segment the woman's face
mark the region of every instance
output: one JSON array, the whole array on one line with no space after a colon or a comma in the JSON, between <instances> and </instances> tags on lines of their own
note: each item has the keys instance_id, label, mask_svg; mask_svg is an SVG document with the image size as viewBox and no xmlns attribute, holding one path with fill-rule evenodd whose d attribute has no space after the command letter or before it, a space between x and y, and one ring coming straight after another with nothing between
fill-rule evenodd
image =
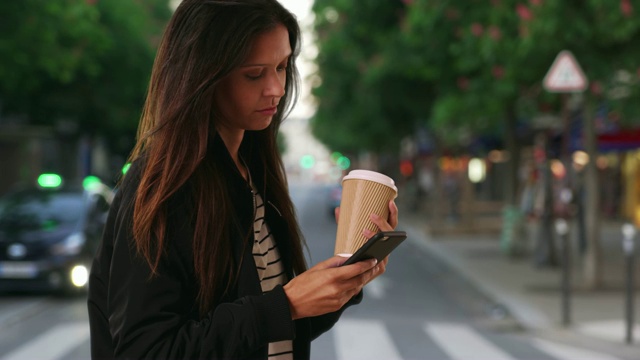
<instances>
[{"instance_id":1,"label":"woman's face","mask_svg":"<svg viewBox=\"0 0 640 360\"><path fill-rule=\"evenodd\" d=\"M287 29L281 25L256 37L252 45L249 55L243 64L234 70L220 82L215 91L215 103L222 116L220 125L228 131L243 130L263 130L270 124L273 116L276 112L276 108L280 100L285 93L286 75L286 68L292 51L289 42L289 35Z\"/></svg>"}]
</instances>

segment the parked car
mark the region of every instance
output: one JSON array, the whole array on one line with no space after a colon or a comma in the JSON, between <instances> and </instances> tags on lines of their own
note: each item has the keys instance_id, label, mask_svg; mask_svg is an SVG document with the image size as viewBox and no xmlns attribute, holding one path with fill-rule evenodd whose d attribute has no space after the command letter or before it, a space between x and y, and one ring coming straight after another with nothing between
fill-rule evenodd
<instances>
[{"instance_id":1,"label":"parked car","mask_svg":"<svg viewBox=\"0 0 640 360\"><path fill-rule=\"evenodd\" d=\"M54 290L58 292L71 293L86 289L91 261L98 247L106 221L107 214L114 195L113 190L94 177L88 177L80 184L65 184L61 177L55 174L44 174L39 177L37 185L14 190L0 198L0 290L6 291L41 290Z\"/></svg>"}]
</instances>

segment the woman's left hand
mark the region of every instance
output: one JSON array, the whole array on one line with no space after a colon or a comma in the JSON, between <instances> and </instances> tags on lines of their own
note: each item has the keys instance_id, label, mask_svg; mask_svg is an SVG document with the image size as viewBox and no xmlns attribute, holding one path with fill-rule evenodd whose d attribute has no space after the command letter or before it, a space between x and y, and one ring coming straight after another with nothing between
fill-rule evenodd
<instances>
[{"instance_id":1,"label":"woman's left hand","mask_svg":"<svg viewBox=\"0 0 640 360\"><path fill-rule=\"evenodd\" d=\"M384 219L375 214L370 214L370 220L378 227L379 231L391 231L395 229L398 223L398 209L394 201L392 199L389 203L389 214L388 219ZM372 269L370 271L370 275L366 281L367 284L382 274L386 271L386 266L390 257L388 255ZM362 232L365 237L370 239L376 233L367 229L366 229ZM339 218L340 208L338 207L335 211L336 223Z\"/></svg>"},{"instance_id":2,"label":"woman's left hand","mask_svg":"<svg viewBox=\"0 0 640 360\"><path fill-rule=\"evenodd\" d=\"M395 229L398 223L398 209L396 205L394 200L389 201L389 214L388 219L384 220L374 214L371 214L370 218L373 223L378 226L380 231L390 231ZM336 222L337 223L339 219L340 211L340 207L336 207L334 211ZM367 238L371 238L375 233L365 230L364 234ZM374 216L376 217L374 220Z\"/></svg>"},{"instance_id":3,"label":"woman's left hand","mask_svg":"<svg viewBox=\"0 0 640 360\"><path fill-rule=\"evenodd\" d=\"M393 231L396 227L398 223L398 209L394 201L392 200L388 203L389 209L389 215L387 219L382 218L376 214L370 214L370 220L378 227L379 231ZM363 235L368 238L370 238L377 233L366 229L363 231Z\"/></svg>"}]
</instances>

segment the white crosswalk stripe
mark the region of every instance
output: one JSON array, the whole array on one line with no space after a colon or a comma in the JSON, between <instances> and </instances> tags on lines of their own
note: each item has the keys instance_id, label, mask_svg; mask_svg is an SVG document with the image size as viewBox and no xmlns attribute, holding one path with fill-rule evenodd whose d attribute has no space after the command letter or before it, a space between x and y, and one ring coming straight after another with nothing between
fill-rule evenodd
<instances>
[{"instance_id":1,"label":"white crosswalk stripe","mask_svg":"<svg viewBox=\"0 0 640 360\"><path fill-rule=\"evenodd\" d=\"M403 358L390 333L383 321L347 318L342 318L335 326L331 332L338 360L378 359L399 360ZM513 360L517 357L510 354L487 339L479 331L464 323L440 322L430 322L422 325L426 336L447 356L446 360ZM87 322L75 322L57 325L25 343L9 353L0 356L0 360L66 360L72 351L89 341L89 327ZM621 360L615 356L535 338L527 342L540 353L557 360Z\"/></svg>"},{"instance_id":2,"label":"white crosswalk stripe","mask_svg":"<svg viewBox=\"0 0 640 360\"><path fill-rule=\"evenodd\" d=\"M485 339L470 327L465 325L450 323L430 323L425 325L425 330L429 335L452 359L459 360L467 360L471 359L478 360L511 360L515 359L502 350Z\"/></svg>"},{"instance_id":3,"label":"white crosswalk stripe","mask_svg":"<svg viewBox=\"0 0 640 360\"><path fill-rule=\"evenodd\" d=\"M338 360L349 359L403 359L383 321L346 318L342 318L335 326L332 332ZM447 355L447 360L514 360L518 357L511 354L496 345L471 326L463 323L439 322L430 322L423 325L426 336L443 352ZM593 351L533 338L522 343L533 347L527 353L534 349L541 354L557 360L620 360L613 356Z\"/></svg>"},{"instance_id":4,"label":"white crosswalk stripe","mask_svg":"<svg viewBox=\"0 0 640 360\"><path fill-rule=\"evenodd\" d=\"M539 339L535 339L534 344L540 349L559 360L574 360L578 359L583 360L620 360L617 358L609 355L569 346L555 343L548 341Z\"/></svg>"},{"instance_id":5,"label":"white crosswalk stripe","mask_svg":"<svg viewBox=\"0 0 640 360\"><path fill-rule=\"evenodd\" d=\"M333 332L336 345L337 357L340 360L377 359L394 360L398 360L402 359L391 338L383 322L372 320L341 319L337 324Z\"/></svg>"},{"instance_id":6,"label":"white crosswalk stripe","mask_svg":"<svg viewBox=\"0 0 640 360\"><path fill-rule=\"evenodd\" d=\"M13 351L1 357L0 360L26 360L30 359L45 360L55 360L64 359L65 355L89 339L89 324L84 322L73 323L62 324L52 328Z\"/></svg>"}]
</instances>

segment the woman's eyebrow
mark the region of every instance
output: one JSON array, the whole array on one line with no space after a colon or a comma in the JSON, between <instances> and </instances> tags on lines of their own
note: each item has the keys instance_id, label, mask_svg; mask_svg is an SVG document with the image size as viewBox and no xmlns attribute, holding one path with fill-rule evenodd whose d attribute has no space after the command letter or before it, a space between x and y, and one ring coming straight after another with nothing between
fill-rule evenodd
<instances>
[{"instance_id":1,"label":"woman's eyebrow","mask_svg":"<svg viewBox=\"0 0 640 360\"><path fill-rule=\"evenodd\" d=\"M242 68L247 67L253 67L266 66L271 65L268 63L252 63L248 64L245 64L238 66ZM290 54L283 58L281 62L287 60L291 57L291 52Z\"/></svg>"}]
</instances>

